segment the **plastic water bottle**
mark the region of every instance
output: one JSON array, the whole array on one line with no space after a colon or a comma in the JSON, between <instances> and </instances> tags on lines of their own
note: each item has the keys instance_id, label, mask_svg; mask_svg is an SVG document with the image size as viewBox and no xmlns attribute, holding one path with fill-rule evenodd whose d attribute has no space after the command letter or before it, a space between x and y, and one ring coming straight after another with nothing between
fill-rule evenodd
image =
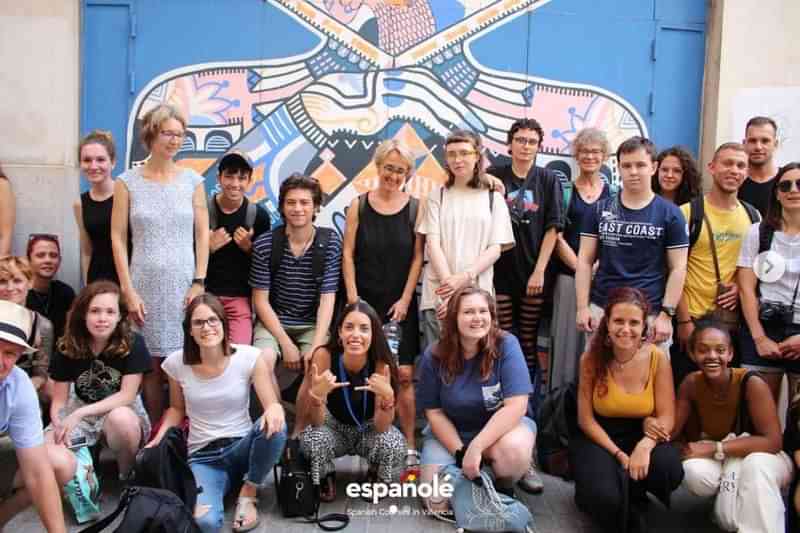
<instances>
[{"instance_id":1,"label":"plastic water bottle","mask_svg":"<svg viewBox=\"0 0 800 533\"><path fill-rule=\"evenodd\" d=\"M395 359L397 364L399 360L399 348L402 337L402 331L399 322L395 320L392 320L383 325L383 330L390 349Z\"/></svg>"}]
</instances>

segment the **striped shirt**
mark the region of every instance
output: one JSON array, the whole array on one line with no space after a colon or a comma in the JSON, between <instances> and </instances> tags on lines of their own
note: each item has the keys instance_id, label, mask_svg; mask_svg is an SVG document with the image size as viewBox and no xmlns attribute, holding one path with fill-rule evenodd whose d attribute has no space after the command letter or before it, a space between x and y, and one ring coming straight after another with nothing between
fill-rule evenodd
<instances>
[{"instance_id":1,"label":"striped shirt","mask_svg":"<svg viewBox=\"0 0 800 533\"><path fill-rule=\"evenodd\" d=\"M337 232L333 232L328 243L321 282L314 279L312 269L313 245L301 257L296 258L291 251L288 238L286 239L283 256L274 280L271 280L270 266L272 243L272 232L268 231L259 236L253 244L249 284L254 289L270 291L270 304L283 325L310 325L315 323L320 294L337 293L341 268L341 240Z\"/></svg>"}]
</instances>

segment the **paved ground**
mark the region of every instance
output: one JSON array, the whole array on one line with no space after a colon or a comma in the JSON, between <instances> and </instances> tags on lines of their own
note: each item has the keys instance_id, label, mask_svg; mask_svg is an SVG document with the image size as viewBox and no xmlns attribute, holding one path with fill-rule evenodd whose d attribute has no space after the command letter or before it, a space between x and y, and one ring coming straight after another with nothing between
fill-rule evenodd
<instances>
[{"instance_id":1,"label":"paved ground","mask_svg":"<svg viewBox=\"0 0 800 533\"><path fill-rule=\"evenodd\" d=\"M356 480L362 468L359 461L347 458L340 460L337 491L339 496L336 502L322 506L321 513L334 512L347 512L351 517L351 522L346 531L354 533L418 533L422 532L449 533L454 531L453 526L425 517L416 501L408 499L386 499L376 506L359 500L346 499L345 487L348 482ZM588 533L596 531L573 503L573 485L556 478L545 476L545 492L537 497L518 492L533 512L537 533ZM650 506L649 521L652 533L673 532L702 533L719 531L708 521L709 503L695 502L681 489L675 494L673 508L669 511L654 501ZM262 525L254 531L261 532L273 531L277 528L283 533L294 533L320 531L313 526L282 518L276 504L274 490L270 488L261 494ZM114 465L103 459L100 470L109 481L105 484L102 506L104 516L116 508L121 485L114 479ZM42 531L38 517L31 509L9 523L3 531L17 533L30 533ZM13 451L6 446L0 452L0 477L7 477L13 458ZM227 506L225 532L230 531L233 500ZM72 533L81 529L70 516L67 520ZM396 512L392 513L392 506L396 506Z\"/></svg>"}]
</instances>

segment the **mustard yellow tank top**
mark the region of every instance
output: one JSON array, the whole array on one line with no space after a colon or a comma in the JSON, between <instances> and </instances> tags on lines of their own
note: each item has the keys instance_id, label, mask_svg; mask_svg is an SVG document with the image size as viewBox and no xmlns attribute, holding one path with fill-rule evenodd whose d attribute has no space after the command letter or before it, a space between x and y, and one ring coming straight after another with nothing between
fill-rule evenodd
<instances>
[{"instance_id":1,"label":"mustard yellow tank top","mask_svg":"<svg viewBox=\"0 0 800 533\"><path fill-rule=\"evenodd\" d=\"M694 405L700 420L701 437L717 441L721 440L734 430L740 402L746 400L746 395L742 393L742 381L748 369L740 368L733 368L730 387L724 400L715 398L705 379L701 376L695 380L695 400Z\"/></svg>"},{"instance_id":2,"label":"mustard yellow tank top","mask_svg":"<svg viewBox=\"0 0 800 533\"><path fill-rule=\"evenodd\" d=\"M607 370L606 380L607 392L603 396L599 396L599 384L596 384L593 393L593 409L599 416L614 418L642 418L653 415L655 408L654 380L658 366L659 354L658 350L654 345L651 349L649 374L646 385L643 391L633 394L627 392L614 381L611 371Z\"/></svg>"}]
</instances>

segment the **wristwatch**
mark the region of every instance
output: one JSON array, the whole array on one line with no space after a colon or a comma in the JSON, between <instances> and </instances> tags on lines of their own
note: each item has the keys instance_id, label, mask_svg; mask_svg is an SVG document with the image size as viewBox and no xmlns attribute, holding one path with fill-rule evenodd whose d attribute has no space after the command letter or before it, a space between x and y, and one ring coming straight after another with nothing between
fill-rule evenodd
<instances>
[{"instance_id":1,"label":"wristwatch","mask_svg":"<svg viewBox=\"0 0 800 533\"><path fill-rule=\"evenodd\" d=\"M676 308L671 306L662 306L661 309L665 314L671 318L674 318L676 315Z\"/></svg>"},{"instance_id":2,"label":"wristwatch","mask_svg":"<svg viewBox=\"0 0 800 533\"><path fill-rule=\"evenodd\" d=\"M193 278L191 284L194 285L199 285L203 287L205 286L205 278Z\"/></svg>"},{"instance_id":3,"label":"wristwatch","mask_svg":"<svg viewBox=\"0 0 800 533\"><path fill-rule=\"evenodd\" d=\"M726 456L725 451L724 453L723 443L719 441L717 442L716 443L716 450L713 456L714 459L721 462L725 460Z\"/></svg>"}]
</instances>

